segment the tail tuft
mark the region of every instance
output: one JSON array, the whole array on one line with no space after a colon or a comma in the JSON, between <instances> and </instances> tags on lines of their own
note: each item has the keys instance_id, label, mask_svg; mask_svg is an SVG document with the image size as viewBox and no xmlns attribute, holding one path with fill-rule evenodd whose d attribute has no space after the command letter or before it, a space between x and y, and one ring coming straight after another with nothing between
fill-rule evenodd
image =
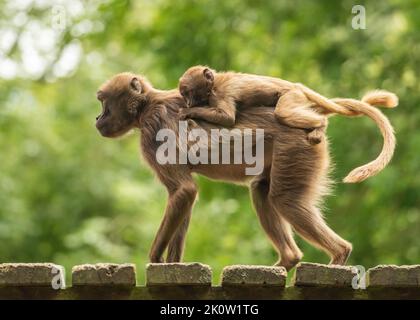
<instances>
[{"instance_id":1,"label":"tail tuft","mask_svg":"<svg viewBox=\"0 0 420 320\"><path fill-rule=\"evenodd\" d=\"M369 168L359 167L350 172L343 180L344 183L357 183L365 180L374 174Z\"/></svg>"},{"instance_id":2,"label":"tail tuft","mask_svg":"<svg viewBox=\"0 0 420 320\"><path fill-rule=\"evenodd\" d=\"M393 93L383 90L375 90L369 92L363 96L362 101L371 105L378 106L382 106L388 108L393 108L397 106L399 101L398 97Z\"/></svg>"}]
</instances>

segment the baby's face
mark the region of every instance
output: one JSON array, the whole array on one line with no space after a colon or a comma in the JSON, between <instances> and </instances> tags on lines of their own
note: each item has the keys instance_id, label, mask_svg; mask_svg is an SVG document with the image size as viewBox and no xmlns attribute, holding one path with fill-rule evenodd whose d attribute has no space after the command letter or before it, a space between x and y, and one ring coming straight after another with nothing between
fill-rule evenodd
<instances>
[{"instance_id":1,"label":"baby's face","mask_svg":"<svg viewBox=\"0 0 420 320\"><path fill-rule=\"evenodd\" d=\"M193 107L205 105L209 105L208 104L209 97L213 86L213 82L208 81L203 74L204 68L193 68L188 69L180 79L179 84L179 89L180 93L183 97L188 107Z\"/></svg>"}]
</instances>

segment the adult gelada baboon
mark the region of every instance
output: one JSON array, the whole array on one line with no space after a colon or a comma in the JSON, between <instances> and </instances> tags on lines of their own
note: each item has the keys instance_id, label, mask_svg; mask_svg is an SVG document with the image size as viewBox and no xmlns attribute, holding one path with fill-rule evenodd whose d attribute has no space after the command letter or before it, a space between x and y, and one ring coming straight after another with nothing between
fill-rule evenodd
<instances>
[{"instance_id":1,"label":"adult gelada baboon","mask_svg":"<svg viewBox=\"0 0 420 320\"><path fill-rule=\"evenodd\" d=\"M154 89L144 77L129 73L122 73L103 84L97 94L98 99L102 102L102 114L97 118L96 127L104 137L118 137L134 128L140 129L141 149L144 157L168 191L169 197L165 214L151 248L150 255L150 262L181 262L185 238L198 190L191 174L198 173L213 179L249 184L253 202L261 224L279 254L280 258L277 264L289 270L298 263L302 255L293 238L292 228L305 239L326 252L331 258L330 263L344 265L352 249L351 244L339 236L326 225L318 206L322 196L328 192L328 176L329 162L328 147L326 139L314 146L308 143L305 130L280 125L275 119L273 112L274 108L265 107L245 109L238 114L234 127L238 129L264 129L264 170L259 176L249 176L245 174L246 164L168 164L160 165L156 158L156 152L162 142L156 141L156 134L161 129L171 129L178 133L180 108L184 108L186 104L177 90L163 91ZM218 126L198 120L194 127L200 127L207 131ZM162 258L167 249L166 261Z\"/></svg>"}]
</instances>

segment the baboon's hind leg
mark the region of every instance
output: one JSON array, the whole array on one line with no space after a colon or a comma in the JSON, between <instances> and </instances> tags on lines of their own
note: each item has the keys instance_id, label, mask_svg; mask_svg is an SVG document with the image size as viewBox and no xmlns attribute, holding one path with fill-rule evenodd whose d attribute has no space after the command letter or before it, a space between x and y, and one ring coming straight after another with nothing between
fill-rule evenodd
<instances>
[{"instance_id":1,"label":"baboon's hind leg","mask_svg":"<svg viewBox=\"0 0 420 320\"><path fill-rule=\"evenodd\" d=\"M337 264L341 265L345 264L351 252L352 248L351 244L336 234L325 222L320 211L316 206L317 197L314 194L320 186L324 177L326 168L323 168L323 161L321 149L308 146L302 146L301 142L297 141L295 145L291 144L287 145L284 142L282 147L274 148L269 198L278 211L293 227L295 231L308 241L317 247L325 251L331 258L330 264Z\"/></svg>"},{"instance_id":2,"label":"baboon's hind leg","mask_svg":"<svg viewBox=\"0 0 420 320\"><path fill-rule=\"evenodd\" d=\"M269 186L269 180L265 174L255 177L251 184L251 192L253 203L262 226L272 242L278 253L280 258L276 265L285 267L287 271L294 267L301 259L303 255L294 240L292 230L290 224L277 213L272 206L268 198ZM267 173L269 174L269 169Z\"/></svg>"}]
</instances>

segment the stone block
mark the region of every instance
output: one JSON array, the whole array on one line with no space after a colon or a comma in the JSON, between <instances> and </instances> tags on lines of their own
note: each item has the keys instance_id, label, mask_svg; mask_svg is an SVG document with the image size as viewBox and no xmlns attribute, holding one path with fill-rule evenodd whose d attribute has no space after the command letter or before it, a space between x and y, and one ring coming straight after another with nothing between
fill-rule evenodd
<instances>
[{"instance_id":1,"label":"stone block","mask_svg":"<svg viewBox=\"0 0 420 320\"><path fill-rule=\"evenodd\" d=\"M0 265L0 287L17 286L23 286L34 287L32 286L49 287L56 289L65 288L65 271L63 266L58 265L51 263L5 263Z\"/></svg>"},{"instance_id":2,"label":"stone block","mask_svg":"<svg viewBox=\"0 0 420 320\"><path fill-rule=\"evenodd\" d=\"M136 270L134 264L121 264L101 263L96 264L87 264L74 266L72 269L72 285L75 286L136 286Z\"/></svg>"},{"instance_id":3,"label":"stone block","mask_svg":"<svg viewBox=\"0 0 420 320\"><path fill-rule=\"evenodd\" d=\"M357 269L353 267L349 266L331 265L326 265L314 263L299 263L296 268L296 272L293 280L295 286L317 286L340 287L351 287L353 278L357 275Z\"/></svg>"},{"instance_id":4,"label":"stone block","mask_svg":"<svg viewBox=\"0 0 420 320\"><path fill-rule=\"evenodd\" d=\"M287 272L284 267L265 266L249 265L231 265L233 266L228 266L223 269L221 282L222 286L253 286L257 285L260 286L277 286L284 287L286 282Z\"/></svg>"},{"instance_id":5,"label":"stone block","mask_svg":"<svg viewBox=\"0 0 420 320\"><path fill-rule=\"evenodd\" d=\"M399 266L393 265L379 265L375 267L368 270L367 275L367 282L369 287L416 287L420 288L420 265Z\"/></svg>"},{"instance_id":6,"label":"stone block","mask_svg":"<svg viewBox=\"0 0 420 320\"><path fill-rule=\"evenodd\" d=\"M210 266L199 263L149 263L146 268L146 285L151 286L163 286L170 285L174 286L185 285L194 285L211 286L212 272Z\"/></svg>"}]
</instances>

